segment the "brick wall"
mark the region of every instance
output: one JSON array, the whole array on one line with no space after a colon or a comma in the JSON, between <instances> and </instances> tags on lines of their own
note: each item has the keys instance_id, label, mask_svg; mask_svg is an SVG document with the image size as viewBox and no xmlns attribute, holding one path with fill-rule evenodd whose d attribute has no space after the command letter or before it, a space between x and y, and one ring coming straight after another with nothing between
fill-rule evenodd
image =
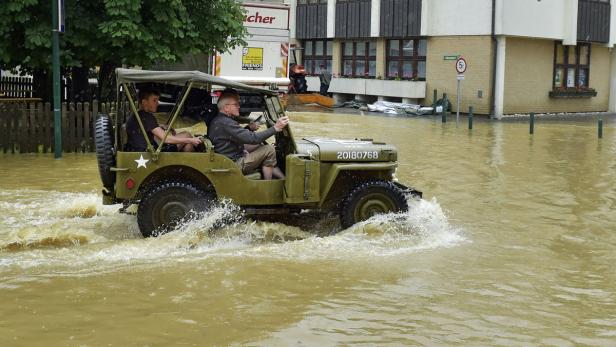
<instances>
[{"instance_id":1,"label":"brick wall","mask_svg":"<svg viewBox=\"0 0 616 347\"><path fill-rule=\"evenodd\" d=\"M507 38L506 55L504 114L526 113L533 112L543 113L550 112L595 112L608 110L610 63L610 54L607 48L600 45L592 45L591 50L590 77L590 87L597 91L597 96L588 98L551 98L547 95L552 88L554 49L554 40L543 40L519 38Z\"/></svg>"},{"instance_id":2,"label":"brick wall","mask_svg":"<svg viewBox=\"0 0 616 347\"><path fill-rule=\"evenodd\" d=\"M455 61L444 60L444 56L461 55L467 60L468 67L461 85L460 112L467 112L469 107L473 105L475 114L489 114L490 108L491 89L492 51L491 38L487 36L452 36L448 37L432 37L428 39L426 76L427 84L426 99L422 102L427 105L432 103L433 90L437 89L439 99L445 91L452 104L452 111L455 112L456 89L456 78ZM482 96L477 96L481 90Z\"/></svg>"}]
</instances>

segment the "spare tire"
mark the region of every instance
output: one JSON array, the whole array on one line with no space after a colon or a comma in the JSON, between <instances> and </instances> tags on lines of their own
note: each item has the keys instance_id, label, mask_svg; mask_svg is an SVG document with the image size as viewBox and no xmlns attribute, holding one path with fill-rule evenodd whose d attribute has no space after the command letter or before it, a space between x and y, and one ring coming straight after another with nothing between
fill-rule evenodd
<instances>
[{"instance_id":1,"label":"spare tire","mask_svg":"<svg viewBox=\"0 0 616 347\"><path fill-rule=\"evenodd\" d=\"M116 166L115 165L113 129L111 118L106 114L100 114L96 120L94 126L94 140L99 171L103 185L107 190L112 190L115 183L115 172L111 171L111 168Z\"/></svg>"}]
</instances>

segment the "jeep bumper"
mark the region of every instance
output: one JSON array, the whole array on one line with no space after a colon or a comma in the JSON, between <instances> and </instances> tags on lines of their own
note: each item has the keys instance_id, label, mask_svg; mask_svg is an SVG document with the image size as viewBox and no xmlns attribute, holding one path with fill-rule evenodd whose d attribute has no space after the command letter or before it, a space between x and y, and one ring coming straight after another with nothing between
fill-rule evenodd
<instances>
[{"instance_id":1,"label":"jeep bumper","mask_svg":"<svg viewBox=\"0 0 616 347\"><path fill-rule=\"evenodd\" d=\"M396 186L403 190L406 194L410 194L421 199L423 195L422 192L415 189L411 187L408 187L398 182L393 182Z\"/></svg>"}]
</instances>

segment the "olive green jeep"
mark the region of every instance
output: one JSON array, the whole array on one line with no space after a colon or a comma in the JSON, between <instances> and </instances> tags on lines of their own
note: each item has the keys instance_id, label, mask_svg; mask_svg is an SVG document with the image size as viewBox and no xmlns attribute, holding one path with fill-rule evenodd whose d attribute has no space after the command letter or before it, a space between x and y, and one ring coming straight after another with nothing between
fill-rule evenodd
<instances>
[{"instance_id":1,"label":"olive green jeep","mask_svg":"<svg viewBox=\"0 0 616 347\"><path fill-rule=\"evenodd\" d=\"M420 198L422 193L398 183L395 178L397 154L395 147L369 139L344 140L313 137L295 139L289 126L275 135L275 147L279 166L287 177L281 180L262 180L259 175L243 175L240 169L231 159L217 153L206 135L202 137L204 146L196 152L164 152L150 143L139 118L139 126L149 148L144 152L123 151L126 138L122 134L122 126L129 114L137 114L136 87L142 83L152 83L177 86L180 90L172 110L168 114L167 136L180 115L190 94L198 91L209 96L212 88L230 88L262 96L264 106L263 117L268 128L273 126L278 118L285 114L277 93L227 80L196 71L153 71L126 69L116 69L119 105L112 113L99 115L94 123L96 151L99 170L103 185L103 204L124 204L123 210L134 203L138 205L136 213L140 231L145 237L157 235L176 228L181 222L197 213L205 213L223 199L229 199L244 210L247 215L260 215L285 214L305 210L333 211L339 214L343 229L377 214L408 210L407 198L411 195Z\"/></svg>"}]
</instances>

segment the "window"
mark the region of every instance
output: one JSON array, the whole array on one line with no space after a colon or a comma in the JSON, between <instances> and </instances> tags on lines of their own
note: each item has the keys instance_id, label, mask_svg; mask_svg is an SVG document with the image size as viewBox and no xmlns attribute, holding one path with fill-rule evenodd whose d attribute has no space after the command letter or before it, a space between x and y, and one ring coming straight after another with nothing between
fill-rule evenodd
<instances>
[{"instance_id":1,"label":"window","mask_svg":"<svg viewBox=\"0 0 616 347\"><path fill-rule=\"evenodd\" d=\"M555 90L572 88L581 89L587 89L589 85L590 57L591 48L589 43L580 43L576 46L567 46L557 42L555 45L554 59L553 88Z\"/></svg>"},{"instance_id":2,"label":"window","mask_svg":"<svg viewBox=\"0 0 616 347\"><path fill-rule=\"evenodd\" d=\"M303 43L303 64L307 74L312 75L320 74L320 66L325 64L327 71L331 73L332 69L332 40L305 40Z\"/></svg>"},{"instance_id":3,"label":"window","mask_svg":"<svg viewBox=\"0 0 616 347\"><path fill-rule=\"evenodd\" d=\"M376 69L376 43L372 41L346 41L342 43L342 75L349 77L375 77Z\"/></svg>"},{"instance_id":4,"label":"window","mask_svg":"<svg viewBox=\"0 0 616 347\"><path fill-rule=\"evenodd\" d=\"M386 66L386 76L389 78L394 78L420 80L425 80L426 76L426 61L427 41L424 39L394 39L387 41L386 56L387 63Z\"/></svg>"}]
</instances>

